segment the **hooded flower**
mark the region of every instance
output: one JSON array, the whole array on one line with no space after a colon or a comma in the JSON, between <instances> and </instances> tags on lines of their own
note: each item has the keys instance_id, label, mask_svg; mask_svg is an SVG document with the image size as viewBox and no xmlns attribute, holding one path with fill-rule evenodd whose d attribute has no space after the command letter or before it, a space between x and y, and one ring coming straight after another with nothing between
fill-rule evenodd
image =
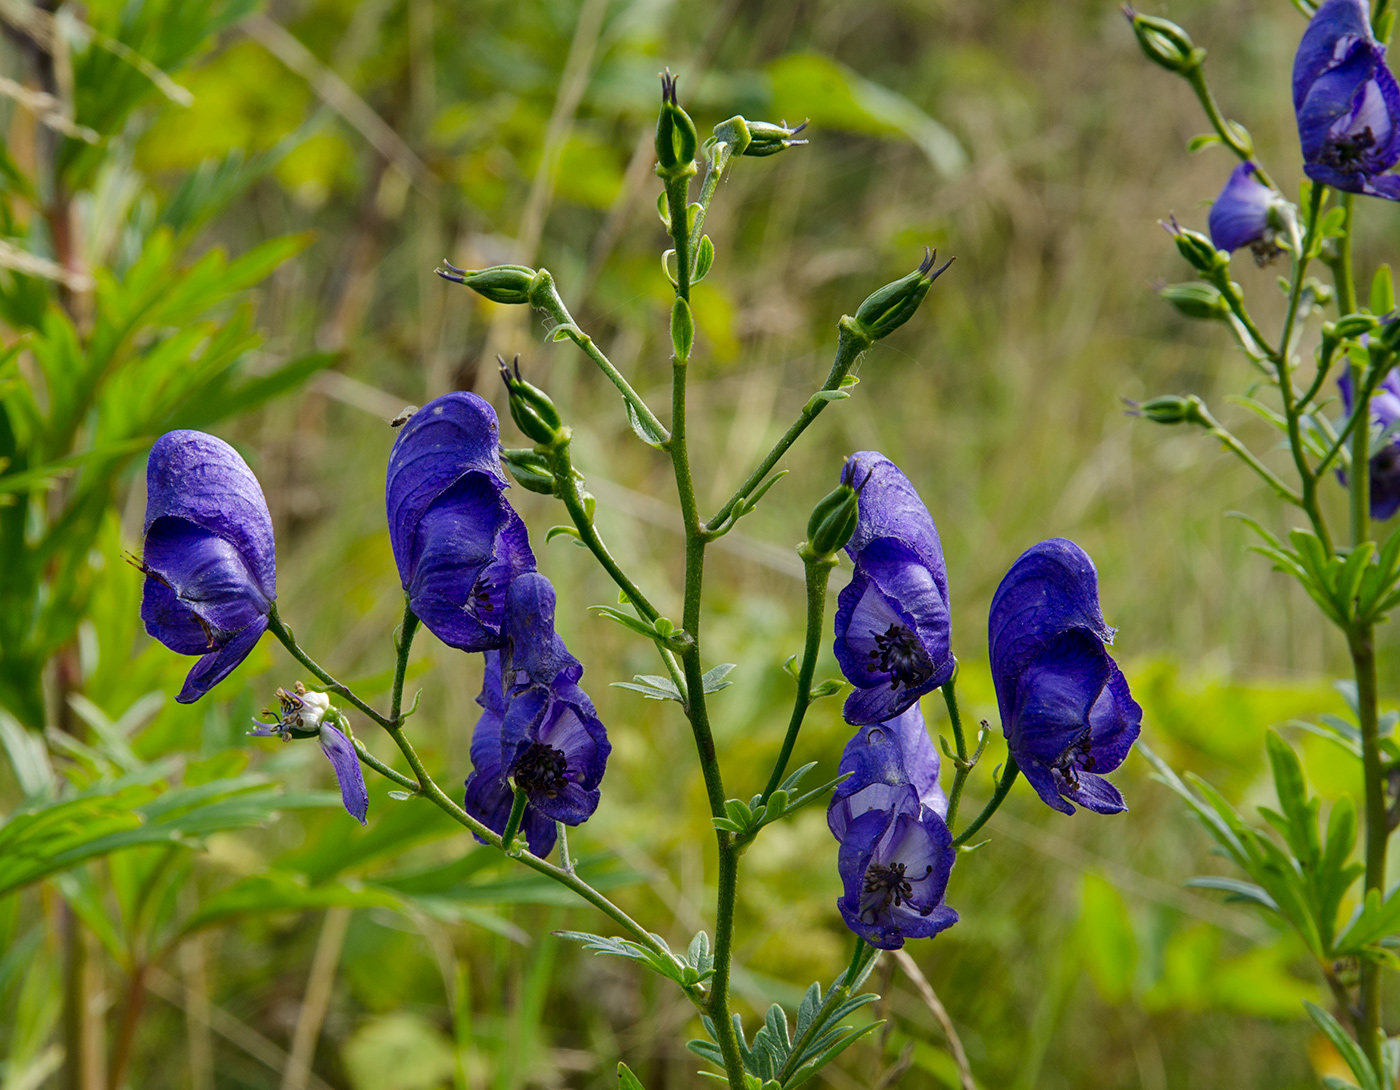
<instances>
[{"instance_id":1,"label":"hooded flower","mask_svg":"<svg viewBox=\"0 0 1400 1090\"><path fill-rule=\"evenodd\" d=\"M1372 36L1366 0L1327 0L1315 12L1303 36L1295 58L1292 78L1293 96L1306 172L1313 180L1346 191L1400 200L1400 178L1386 173L1400 158L1400 89L1384 60L1385 50Z\"/></svg>"},{"instance_id":2,"label":"hooded flower","mask_svg":"<svg viewBox=\"0 0 1400 1090\"><path fill-rule=\"evenodd\" d=\"M852 477L860 487L857 526L845 549L855 564L852 579L839 595L834 650L845 677L856 687L844 706L845 719L854 724L877 724L897 717L927 692L944 684L953 674L946 570L939 538L932 519L907 477L884 455L868 451L853 455L842 477L854 466Z\"/></svg>"},{"instance_id":3,"label":"hooded flower","mask_svg":"<svg viewBox=\"0 0 1400 1090\"><path fill-rule=\"evenodd\" d=\"M947 798L938 783L941 759L928 733L921 710L916 703L898 717L882 724L860 727L844 749L838 773L852 775L835 789L829 808L828 821L833 835L840 841L853 820L869 810L928 809L942 818L947 814Z\"/></svg>"},{"instance_id":4,"label":"hooded flower","mask_svg":"<svg viewBox=\"0 0 1400 1090\"><path fill-rule=\"evenodd\" d=\"M1256 178L1257 165L1247 161L1236 166L1211 209L1208 223L1212 243L1219 249L1231 252L1246 246L1252 247L1257 262L1264 265L1280 251L1275 241L1283 201L1275 192Z\"/></svg>"},{"instance_id":5,"label":"hooded flower","mask_svg":"<svg viewBox=\"0 0 1400 1090\"><path fill-rule=\"evenodd\" d=\"M1369 483L1371 517L1377 520L1387 520L1400 511L1400 435L1392 435L1370 459ZM1369 402L1372 424L1384 430L1400 423L1400 369L1393 369L1376 387ZM1349 416L1353 409L1354 393L1351 376L1344 372L1338 380L1343 399L1345 412ZM1346 475L1344 471L1339 471L1338 477L1345 483Z\"/></svg>"},{"instance_id":6,"label":"hooded flower","mask_svg":"<svg viewBox=\"0 0 1400 1090\"><path fill-rule=\"evenodd\" d=\"M837 789L828 810L828 824L841 846L837 865L844 883L838 909L850 929L879 949L901 948L906 938L930 937L957 922L957 913L942 903L955 854L944 819L948 803L937 783L939 761L917 703L895 719L878 725L860 726L843 753L839 772L851 775Z\"/></svg>"},{"instance_id":7,"label":"hooded flower","mask_svg":"<svg viewBox=\"0 0 1400 1090\"><path fill-rule=\"evenodd\" d=\"M506 709L506 700L502 685L501 653L495 649L485 653L485 676L482 691L476 701L484 710L474 730L471 746L472 773L466 779L464 808L472 816L499 834L505 831L513 801L513 793L502 771L501 729ZM549 854L558 838L555 823L535 809L527 805L521 826L530 853L542 858Z\"/></svg>"},{"instance_id":8,"label":"hooded flower","mask_svg":"<svg viewBox=\"0 0 1400 1090\"><path fill-rule=\"evenodd\" d=\"M241 457L226 442L202 432L185 430L166 433L153 446L148 465L143 554L139 565L145 576L141 613L147 632L178 653L199 656L176 700L187 704L201 698L245 658L267 628L276 582L275 546L270 515L258 481Z\"/></svg>"},{"instance_id":9,"label":"hooded flower","mask_svg":"<svg viewBox=\"0 0 1400 1090\"><path fill-rule=\"evenodd\" d=\"M349 814L362 824L366 823L368 796L358 756L349 738L333 724L339 715L331 708L328 695L321 692L308 692L299 681L292 692L282 689L276 691L282 709L276 721L271 723L259 723L259 729L248 732L252 736L277 736L288 742L294 738L317 737L324 753L331 763L341 790L343 804Z\"/></svg>"},{"instance_id":10,"label":"hooded flower","mask_svg":"<svg viewBox=\"0 0 1400 1090\"><path fill-rule=\"evenodd\" d=\"M584 670L554 631L555 593L547 578L535 571L518 576L509 587L505 603L503 632L505 647L498 653L488 653L486 679L479 702L485 710L472 739L473 772L467 783L466 810L498 832L504 831L512 800L511 782L525 792L528 801L523 826L532 854L545 855L554 843L554 821L577 826L593 815L600 798L599 788L611 747L591 700L577 684Z\"/></svg>"},{"instance_id":11,"label":"hooded flower","mask_svg":"<svg viewBox=\"0 0 1400 1090\"><path fill-rule=\"evenodd\" d=\"M1103 620L1098 599L1097 574L1090 558L1079 546L1065 539L1049 539L1029 549L1016 561L994 594L989 619L989 646L993 679L1004 729L1012 757L1045 803L1069 815L1075 812L1070 800L1101 814L1126 810L1121 794L1101 775L1120 766L1140 731L1141 709L1132 698L1123 675L1104 648L1115 632Z\"/></svg>"},{"instance_id":12,"label":"hooded flower","mask_svg":"<svg viewBox=\"0 0 1400 1090\"><path fill-rule=\"evenodd\" d=\"M498 423L492 406L475 394L454 391L431 402L414 414L401 430L390 455L386 486L386 503L391 541L402 584L415 614L443 643L474 652L500 646L505 589L517 574L535 568L524 525L503 496L507 483L498 457Z\"/></svg>"}]
</instances>

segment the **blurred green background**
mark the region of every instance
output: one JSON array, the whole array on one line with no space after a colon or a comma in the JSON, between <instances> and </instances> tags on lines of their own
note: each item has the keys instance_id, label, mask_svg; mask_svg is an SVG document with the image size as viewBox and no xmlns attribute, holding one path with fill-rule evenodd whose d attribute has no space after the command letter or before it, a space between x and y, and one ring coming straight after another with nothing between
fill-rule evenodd
<instances>
[{"instance_id":1,"label":"blurred green background","mask_svg":"<svg viewBox=\"0 0 1400 1090\"><path fill-rule=\"evenodd\" d=\"M1017 554L1043 537L1072 536L1095 557L1118 654L1145 712L1144 740L1248 806L1264 800L1263 731L1343 704L1329 684L1346 652L1295 586L1267 569L1231 509L1278 529L1288 524L1252 477L1199 435L1159 429L1124 414L1121 398L1197 391L1268 460L1280 461L1270 430L1224 400L1252 378L1221 330L1189 324L1153 295L1154 282L1189 278L1157 220L1171 214L1197 229L1233 163L1223 150L1184 151L1205 125L1186 86L1145 62L1115 5L1102 1L754 0L322 0L238 11L169 66L189 105L150 93L116 124L101 162L72 193L82 269L122 280L191 183L241 164L246 174L217 213L179 225L187 263L215 246L240 255L276 236L299 236L302 248L233 302L252 306L262 343L238 356L252 380L296 359L312 377L260 410L217 425L260 475L278 532L280 610L314 656L373 700L387 693L401 600L383 523L382 478L397 411L455 388L500 400L493 356L512 353L565 412L606 540L664 612L679 616L680 540L668 462L633 439L613 390L569 344L550 343L538 317L489 303L432 275L443 256L466 268L511 261L551 268L575 317L654 405L664 404L670 350L650 145L659 69L669 65L702 132L727 116L811 121L809 147L736 165L707 220L719 257L695 296L700 348L692 370L692 438L702 508L723 501L825 377L838 318L933 247L957 260L912 322L868 354L853 398L831 407L783 464L791 473L711 556L709 658L740 664L712 707L730 793L757 792L785 725L791 683L779 667L801 645L801 566L792 550L847 452L878 447L904 467L937 519L947 555L966 712L995 718L983 628L990 594ZM79 1085L97 1090L132 996L146 996L125 1083L144 1088L331 1087L365 1090L611 1086L623 1057L650 1090L704 1085L682 1042L699 1031L685 1002L633 965L589 956L547 932L607 926L373 780L369 829L311 798L248 831L218 832L140 864L181 876L152 918L177 939L153 949L118 909L126 864L99 862L0 900L0 1090L59 1085L61 1070L64 903L87 899L89 1035L106 1039ZM1063 819L1021 787L991 826L990 843L956 867L948 898L963 922L911 951L959 1030L980 1087L1310 1087L1331 1062L1300 1016L1323 991L1291 941L1246 912L1181 886L1191 875L1224 870L1191 820L1134 756L1117 776L1132 812ZM552 500L515 490L545 571L561 590L559 622L615 743L600 812L572 841L621 903L674 944L711 923L712 840L682 716L608 683L655 669L651 650L586 609L616 596L585 553L542 535L564 516ZM56 734L129 744L134 760L236 772L240 760L298 789L334 786L316 747L244 739L249 719L298 668L271 640L200 705L166 702L190 664L139 633L139 573L121 559L140 542L141 453L116 481L118 515L87 556L92 589L63 692L92 702L83 724L49 711L51 762L83 762ZM745 859L735 984L748 1018L845 966L833 843L818 808L767 830ZM1287 81L1302 19L1287 0L1176 0L1162 8L1208 49L1211 83L1285 188L1301 179ZM885 1026L826 1074L835 1088L958 1086L946 1040L913 984L888 958L876 976ZM465 777L481 666L424 634L413 649L417 744L445 787ZM796 755L832 773L848 732L834 699L815 706ZM23 174L41 156L33 110L0 98L7 162ZM1361 282L1400 240L1392 207L1362 201ZM36 210L46 197L11 186L4 235L56 257ZM1288 727L1324 796L1353 789L1349 763ZM158 5L92 3L84 17L122 41ZM1255 313L1282 311L1276 271L1236 262ZM8 6L2 70L24 86L40 86ZM20 766L0 769L0 808L17 807L26 787ZM980 804L1001 751L996 740L970 786ZM248 895L270 866L282 899ZM1382 693L1400 681L1388 632ZM13 345L25 326L11 309L0 332ZM940 700L928 699L930 726L947 724Z\"/></svg>"}]
</instances>

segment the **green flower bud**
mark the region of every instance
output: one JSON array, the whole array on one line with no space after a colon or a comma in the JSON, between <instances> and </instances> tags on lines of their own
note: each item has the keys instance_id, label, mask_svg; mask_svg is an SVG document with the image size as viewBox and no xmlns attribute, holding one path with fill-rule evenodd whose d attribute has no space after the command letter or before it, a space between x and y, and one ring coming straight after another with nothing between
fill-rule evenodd
<instances>
[{"instance_id":1,"label":"green flower bud","mask_svg":"<svg viewBox=\"0 0 1400 1090\"><path fill-rule=\"evenodd\" d=\"M552 496L555 490L555 481L547 456L535 450L522 448L523 449L501 449L500 454L501 461L518 484L529 491Z\"/></svg>"},{"instance_id":2,"label":"green flower bud","mask_svg":"<svg viewBox=\"0 0 1400 1090\"><path fill-rule=\"evenodd\" d=\"M676 101L676 80L667 70L662 77L663 100L657 122L655 144L659 172L671 173L691 167L698 147L698 135L693 122Z\"/></svg>"},{"instance_id":3,"label":"green flower bud","mask_svg":"<svg viewBox=\"0 0 1400 1090\"><path fill-rule=\"evenodd\" d=\"M1156 423L1171 425L1185 423L1204 425L1208 423L1204 413L1204 405L1197 396L1163 395L1141 404L1125 399L1129 414L1142 416Z\"/></svg>"},{"instance_id":4,"label":"green flower bud","mask_svg":"<svg viewBox=\"0 0 1400 1090\"><path fill-rule=\"evenodd\" d=\"M1228 267L1230 254L1216 248L1208 236L1183 227L1173 217L1161 224L1173 237L1179 251L1190 264L1204 275Z\"/></svg>"},{"instance_id":5,"label":"green flower bud","mask_svg":"<svg viewBox=\"0 0 1400 1090\"><path fill-rule=\"evenodd\" d=\"M807 143L806 139L793 139L806 128L808 122L804 120L801 124L791 128L787 127L785 121L778 125L765 122L749 121L747 125L751 139L741 154L759 157L773 155L790 147Z\"/></svg>"},{"instance_id":6,"label":"green flower bud","mask_svg":"<svg viewBox=\"0 0 1400 1090\"><path fill-rule=\"evenodd\" d=\"M1200 281L1165 285L1158 290L1158 294L1185 316L1203 320L1223 319L1228 312L1228 306L1221 292L1212 285Z\"/></svg>"},{"instance_id":7,"label":"green flower bud","mask_svg":"<svg viewBox=\"0 0 1400 1090\"><path fill-rule=\"evenodd\" d=\"M927 294L933 281L952 264L953 258L935 270L936 252L926 248L925 259L916 270L874 292L861 304L855 316L855 322L863 333L872 341L881 339L906 322L918 308Z\"/></svg>"},{"instance_id":8,"label":"green flower bud","mask_svg":"<svg viewBox=\"0 0 1400 1090\"><path fill-rule=\"evenodd\" d=\"M521 378L517 354L514 363L514 370L498 355L501 376L509 392L509 407L511 415L522 432L540 445L551 446L559 440L563 431L561 417L549 397L541 390Z\"/></svg>"},{"instance_id":9,"label":"green flower bud","mask_svg":"<svg viewBox=\"0 0 1400 1090\"><path fill-rule=\"evenodd\" d=\"M858 517L858 495L865 482L858 486L853 484L854 462L848 461L843 469L840 485L816 504L809 519L807 530L807 549L816 557L831 557L848 543L856 528Z\"/></svg>"},{"instance_id":10,"label":"green flower bud","mask_svg":"<svg viewBox=\"0 0 1400 1090\"><path fill-rule=\"evenodd\" d=\"M491 301L504 304L524 304L529 302L529 288L537 272L533 269L517 265L500 265L476 271L459 269L444 259L444 267L435 270L438 275L447 280L465 285Z\"/></svg>"},{"instance_id":11,"label":"green flower bud","mask_svg":"<svg viewBox=\"0 0 1400 1090\"><path fill-rule=\"evenodd\" d=\"M1125 4L1122 9L1130 24L1141 48L1148 59L1166 69L1181 74L1189 72L1200 65L1205 56L1205 51L1194 46L1192 39L1181 27L1163 18L1142 15L1129 6Z\"/></svg>"},{"instance_id":12,"label":"green flower bud","mask_svg":"<svg viewBox=\"0 0 1400 1090\"><path fill-rule=\"evenodd\" d=\"M1355 313L1343 316L1334 323L1326 323L1323 328L1324 336L1335 340L1339 340L1358 337L1375 329L1378 324L1378 319L1371 315Z\"/></svg>"}]
</instances>

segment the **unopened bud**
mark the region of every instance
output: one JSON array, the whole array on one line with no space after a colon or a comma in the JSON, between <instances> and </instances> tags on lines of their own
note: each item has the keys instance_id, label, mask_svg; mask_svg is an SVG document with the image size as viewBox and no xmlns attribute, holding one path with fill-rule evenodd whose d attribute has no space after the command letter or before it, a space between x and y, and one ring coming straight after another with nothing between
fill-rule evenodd
<instances>
[{"instance_id":1,"label":"unopened bud","mask_svg":"<svg viewBox=\"0 0 1400 1090\"><path fill-rule=\"evenodd\" d=\"M555 479L546 455L532 449L501 449L500 459L516 482L529 491L552 496L555 491Z\"/></svg>"},{"instance_id":2,"label":"unopened bud","mask_svg":"<svg viewBox=\"0 0 1400 1090\"><path fill-rule=\"evenodd\" d=\"M1330 339L1339 340L1358 337L1373 331L1379 323L1376 317L1366 314L1355 313L1343 316L1334 323L1325 323L1323 329L1323 335Z\"/></svg>"},{"instance_id":3,"label":"unopened bud","mask_svg":"<svg viewBox=\"0 0 1400 1090\"><path fill-rule=\"evenodd\" d=\"M509 394L509 410L518 427L529 438L540 444L548 446L558 441L562 432L562 423L560 415L550 399L543 391L521 378L518 354L514 361L514 369L498 356L501 375Z\"/></svg>"},{"instance_id":4,"label":"unopened bud","mask_svg":"<svg viewBox=\"0 0 1400 1090\"><path fill-rule=\"evenodd\" d=\"M529 290L536 273L534 269L518 265L501 265L475 271L459 269L444 260L444 268L436 269L437 275L453 282L463 284L489 300L504 304L524 304L529 302Z\"/></svg>"},{"instance_id":5,"label":"unopened bud","mask_svg":"<svg viewBox=\"0 0 1400 1090\"><path fill-rule=\"evenodd\" d=\"M1141 48L1148 59L1168 70L1181 74L1186 73L1199 66L1205 56L1205 51L1194 46L1192 39L1181 27L1163 18L1142 15L1129 6L1125 4L1122 9L1130 24Z\"/></svg>"},{"instance_id":6,"label":"unopened bud","mask_svg":"<svg viewBox=\"0 0 1400 1090\"><path fill-rule=\"evenodd\" d=\"M933 281L952 264L953 259L934 270L937 253L926 248L924 260L916 270L874 292L861 305L855 314L855 320L861 331L873 341L884 337L903 324L913 315L927 294Z\"/></svg>"},{"instance_id":7,"label":"unopened bud","mask_svg":"<svg viewBox=\"0 0 1400 1090\"><path fill-rule=\"evenodd\" d=\"M765 122L749 121L747 125L751 140L741 153L748 156L762 157L775 154L794 146L807 144L806 139L795 139L806 127L809 122L805 121L789 129L785 121L777 125Z\"/></svg>"},{"instance_id":8,"label":"unopened bud","mask_svg":"<svg viewBox=\"0 0 1400 1090\"><path fill-rule=\"evenodd\" d=\"M840 485L820 501L813 510L807 528L807 549L817 557L830 557L844 547L853 535L858 519L858 495L865 482L854 482L855 462L849 460L843 468Z\"/></svg>"},{"instance_id":9,"label":"unopened bud","mask_svg":"<svg viewBox=\"0 0 1400 1090\"><path fill-rule=\"evenodd\" d=\"M1157 293L1185 316L1203 320L1222 319L1228 312L1228 306L1221 292L1213 285L1202 282L1189 282L1164 285Z\"/></svg>"},{"instance_id":10,"label":"unopened bud","mask_svg":"<svg viewBox=\"0 0 1400 1090\"><path fill-rule=\"evenodd\" d=\"M663 99L657 122L655 145L659 172L672 173L691 167L698 145L698 136L693 122L677 102L676 91L677 80L667 70L662 77L662 91Z\"/></svg>"},{"instance_id":11,"label":"unopened bud","mask_svg":"<svg viewBox=\"0 0 1400 1090\"><path fill-rule=\"evenodd\" d=\"M1141 403L1127 401L1129 414L1141 416L1157 423L1171 425L1185 423L1204 425L1208 423L1204 411L1204 405L1197 396L1163 395Z\"/></svg>"},{"instance_id":12,"label":"unopened bud","mask_svg":"<svg viewBox=\"0 0 1400 1090\"><path fill-rule=\"evenodd\" d=\"M1203 234L1183 227L1173 217L1161 224L1172 235L1180 253L1194 268L1203 273L1212 273L1229 265L1229 254L1216 248L1210 238Z\"/></svg>"}]
</instances>

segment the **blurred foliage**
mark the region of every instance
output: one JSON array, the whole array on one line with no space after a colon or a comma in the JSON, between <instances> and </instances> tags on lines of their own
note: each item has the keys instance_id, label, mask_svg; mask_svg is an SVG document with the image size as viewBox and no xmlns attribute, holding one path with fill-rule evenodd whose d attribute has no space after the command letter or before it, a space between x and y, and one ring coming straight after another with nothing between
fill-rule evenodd
<instances>
[{"instance_id":1,"label":"blurred foliage","mask_svg":"<svg viewBox=\"0 0 1400 1090\"><path fill-rule=\"evenodd\" d=\"M948 558L967 715L995 714L980 623L993 587L1022 548L1053 533L1075 537L1098 561L1106 607L1158 753L1208 778L1244 811L1275 802L1262 755L1265 728L1345 708L1318 675L1343 661L1296 592L1251 554L1232 507L1282 529L1254 481L1197 438L1147 431L1121 415L1119 399L1185 387L1208 395L1239 361L1153 296L1150 282L1181 271L1155 220L1171 211L1195 227L1230 166L1221 152L1179 153L1201 126L1187 91L1145 65L1113 4L1075 2L532 0L290 0L261 11L219 0L96 2L46 22L44 5L0 4L0 72L56 99L98 142L65 135L11 95L0 99L0 242L42 264L0 268L0 723L3 836L54 836L36 855L128 849L64 871L4 869L32 883L0 900L0 1087L40 1087L62 1065L64 968L86 940L88 987L112 1002L99 1028L110 1060L134 1002L130 1086L274 1087L299 1046L318 1087L612 1087L619 1055L649 1090L696 1085L692 1012L646 973L546 936L600 921L471 843L419 802L394 802L373 782L368 830L322 803L330 772L312 747L246 743L248 717L295 675L279 649L265 644L208 700L187 708L165 700L190 664L140 635L140 574L122 560L140 537L140 452L167 427L219 427L245 451L266 488L278 533L281 607L306 647L370 698L388 691L400 601L379 498L393 415L451 387L497 396L493 354L511 351L565 411L609 544L665 611L678 614L677 513L661 500L668 468L633 438L610 387L537 324L432 277L435 262L547 264L574 315L647 397L667 383L666 291L648 150L657 70L669 64L701 129L733 113L811 121L811 146L737 168L709 214L716 269L694 295L699 334L691 397L702 507L722 502L825 374L837 317L931 244L959 258L917 318L869 356L854 396L824 415L787 477L712 557L712 646L739 667L715 703L716 733L736 796L755 791L787 715L783 657L801 647L801 569L790 549L847 451L878 447L905 466L938 520ZM963 923L912 950L958 1026L980 1085L1011 1087L1309 1087L1315 1080L1296 1046L1302 998L1322 999L1296 942L1183 880L1224 868L1179 803L1134 760L1121 773L1130 815L1064 821L1018 790L948 895ZM559 620L616 745L602 808L574 845L597 882L681 949L703 920L708 822L683 723L670 707L607 686L653 668L646 651L585 610L614 596L582 553L559 542L539 550L563 597ZM845 962L832 843L818 810L767 830L747 856L735 986L755 1014ZM1298 180L1287 76L1301 21L1285 0L1179 0L1171 10L1211 52L1212 78L1287 186ZM873 981L885 1025L829 1075L835 1086L957 1086L947 1044L917 993L887 960ZM478 667L424 636L415 648L419 748L444 783L466 775ZM1351 762L1324 740L1285 725L1323 796L1354 790ZM831 700L815 705L797 757L833 769L848 730ZM1398 241L1386 209L1364 206L1362 236L1380 252ZM513 493L537 539L560 516L545 497ZM1227 406L1221 419L1266 450L1266 430ZM1271 299L1273 272L1240 269L1246 292ZM158 820L148 809L204 789L198 802ZM1338 1071L1319 1035L1312 1066ZM53 66L35 42L62 33Z\"/></svg>"}]
</instances>

